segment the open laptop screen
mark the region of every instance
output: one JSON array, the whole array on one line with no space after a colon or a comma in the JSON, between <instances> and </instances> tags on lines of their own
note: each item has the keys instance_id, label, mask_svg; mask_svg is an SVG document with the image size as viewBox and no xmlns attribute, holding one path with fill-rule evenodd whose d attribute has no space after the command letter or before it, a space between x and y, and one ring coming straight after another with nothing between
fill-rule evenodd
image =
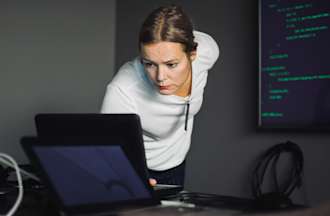
<instances>
[{"instance_id":1,"label":"open laptop screen","mask_svg":"<svg viewBox=\"0 0 330 216\"><path fill-rule=\"evenodd\" d=\"M125 156L120 146L77 146L73 147L59 146L43 147L35 145L34 150L46 172L55 189L65 205L75 205L112 202L150 198L151 196L149 192L144 185Z\"/></svg>"},{"instance_id":2,"label":"open laptop screen","mask_svg":"<svg viewBox=\"0 0 330 216\"><path fill-rule=\"evenodd\" d=\"M70 144L76 144L99 145L100 143L105 144L120 144L131 163L139 175L143 178L148 177L147 169L141 124L139 116L135 114L109 114L87 113L45 113L36 115L35 119L38 137L43 140L43 144L54 144L52 145L61 144L63 140L70 140Z\"/></svg>"},{"instance_id":3,"label":"open laptop screen","mask_svg":"<svg viewBox=\"0 0 330 216\"><path fill-rule=\"evenodd\" d=\"M129 207L154 205L160 202L155 196L152 189L147 181L143 181L132 166L120 145L76 145L66 145L62 141L62 145L47 145L40 143L39 139L31 138L23 138L21 142L24 150L30 160L40 172L41 176L59 208L66 212L76 213L83 212L95 212L120 209Z\"/></svg>"}]
</instances>

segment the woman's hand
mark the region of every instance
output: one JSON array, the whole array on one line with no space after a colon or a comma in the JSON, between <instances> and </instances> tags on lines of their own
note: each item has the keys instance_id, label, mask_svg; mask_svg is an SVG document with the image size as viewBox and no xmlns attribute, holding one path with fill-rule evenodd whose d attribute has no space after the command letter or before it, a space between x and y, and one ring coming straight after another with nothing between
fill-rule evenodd
<instances>
[{"instance_id":1,"label":"woman's hand","mask_svg":"<svg viewBox=\"0 0 330 216\"><path fill-rule=\"evenodd\" d=\"M151 186L155 186L157 183L156 179L150 178L149 179L149 183Z\"/></svg>"}]
</instances>

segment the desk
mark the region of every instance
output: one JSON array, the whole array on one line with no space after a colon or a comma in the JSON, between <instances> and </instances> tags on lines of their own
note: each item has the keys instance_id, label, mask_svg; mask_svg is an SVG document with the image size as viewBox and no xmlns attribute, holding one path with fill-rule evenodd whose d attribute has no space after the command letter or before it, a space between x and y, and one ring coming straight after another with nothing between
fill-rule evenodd
<instances>
[{"instance_id":1,"label":"desk","mask_svg":"<svg viewBox=\"0 0 330 216\"><path fill-rule=\"evenodd\" d=\"M183 212L185 216L196 215L211 216L218 215L216 216L229 215L242 216L247 215L260 216L264 215L271 216L307 216L311 216L313 211L309 209L305 210L292 211L287 211L267 212L263 211L262 213L254 212L247 212L240 209L234 209L233 206L226 207L224 203L222 207L216 208L203 206L204 210L195 212L182 208L183 209L177 208L177 212L169 210L168 214L161 212L161 213L157 210L151 211L147 214L139 210L130 210L126 212L117 213L114 215L121 216L127 216L134 215L132 216L160 215L164 215L168 216L173 215L182 215ZM14 216L59 216L59 214L48 198L46 192L37 193L30 191L25 191L24 199L19 209ZM326 205L328 213L330 213L330 205ZM13 201L17 196L11 196ZM313 216L316 215L318 216L318 214L313 214ZM325 215L330 215L330 214L322 214ZM326 210L322 210L323 212Z\"/></svg>"},{"instance_id":2,"label":"desk","mask_svg":"<svg viewBox=\"0 0 330 216\"><path fill-rule=\"evenodd\" d=\"M197 206L194 210L191 208L194 204L189 204L181 202L184 206L178 206L178 197L161 201L163 206L171 206L174 208L162 210L161 214L159 208L154 210L152 208L147 214L139 209L131 210L119 213L114 215L123 216L127 216L132 215L136 216L143 215L180 215L184 212L184 215L202 215L212 216L215 215L228 215L241 213L241 210L238 210L226 208L215 208L203 206L204 207ZM33 191L25 190L24 198L18 210L15 214L15 216L59 216L59 212L48 198L48 194L43 190L37 191L39 192ZM6 213L11 206L14 201L15 203L16 196L15 192L8 195L6 205L7 209L4 210L0 213ZM191 205L190 208L185 208L187 205ZM168 214L165 212L168 211Z\"/></svg>"}]
</instances>

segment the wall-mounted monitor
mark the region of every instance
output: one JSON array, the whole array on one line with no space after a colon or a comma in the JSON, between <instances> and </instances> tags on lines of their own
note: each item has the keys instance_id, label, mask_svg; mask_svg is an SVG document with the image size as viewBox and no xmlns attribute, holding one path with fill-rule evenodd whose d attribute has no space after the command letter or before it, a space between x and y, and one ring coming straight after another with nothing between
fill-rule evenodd
<instances>
[{"instance_id":1,"label":"wall-mounted monitor","mask_svg":"<svg viewBox=\"0 0 330 216\"><path fill-rule=\"evenodd\" d=\"M330 0L302 0L298 1L286 0L259 0L259 100L258 123L259 128L265 129L324 130L330 130Z\"/></svg>"}]
</instances>

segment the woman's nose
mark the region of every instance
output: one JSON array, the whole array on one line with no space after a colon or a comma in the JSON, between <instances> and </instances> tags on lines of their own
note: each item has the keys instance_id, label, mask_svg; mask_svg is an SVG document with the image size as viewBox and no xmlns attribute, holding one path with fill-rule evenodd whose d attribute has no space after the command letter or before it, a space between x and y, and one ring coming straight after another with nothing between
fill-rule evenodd
<instances>
[{"instance_id":1,"label":"woman's nose","mask_svg":"<svg viewBox=\"0 0 330 216\"><path fill-rule=\"evenodd\" d=\"M157 73L157 81L160 82L165 80L166 78L166 72L164 68L160 67L159 66Z\"/></svg>"}]
</instances>

